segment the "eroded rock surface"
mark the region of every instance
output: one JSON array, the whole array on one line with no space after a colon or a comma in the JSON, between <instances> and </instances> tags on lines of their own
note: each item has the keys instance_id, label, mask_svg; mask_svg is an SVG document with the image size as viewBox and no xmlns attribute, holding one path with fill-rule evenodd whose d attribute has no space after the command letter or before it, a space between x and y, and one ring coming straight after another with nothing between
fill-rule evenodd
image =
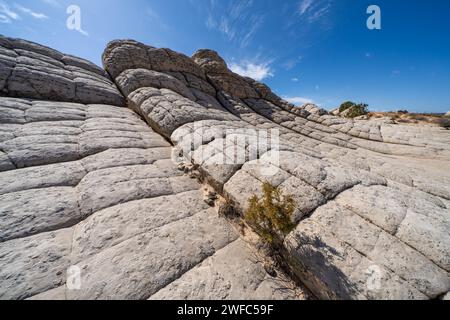
<instances>
[{"instance_id":1,"label":"eroded rock surface","mask_svg":"<svg viewBox=\"0 0 450 320\"><path fill-rule=\"evenodd\" d=\"M279 98L265 85L230 72L222 58L214 51L200 50L191 58L171 50L154 48L132 40L112 41L102 57L107 73L89 63L25 41L0 38L0 91L0 115L0 298L65 299L289 299L304 298L302 290L280 276L271 277L254 256L255 252L231 225L203 200L203 192L198 182L179 170L177 162L192 162L210 185L241 213L246 210L250 196L261 193L261 182L268 181L293 195L297 206L295 214L296 229L286 237L284 258L298 276L317 297L337 299L430 299L444 296L450 289L450 134L445 129L397 126L388 123L338 118L312 105L297 108ZM81 273L81 290L69 290L66 285L68 266L79 266ZM125 99L129 108L123 108Z\"/></svg>"},{"instance_id":2,"label":"eroded rock surface","mask_svg":"<svg viewBox=\"0 0 450 320\"><path fill-rule=\"evenodd\" d=\"M63 55L55 51L26 41L1 38L2 54L11 56L11 74L1 75L2 93L11 97L0 97L0 299L147 299L207 261L219 261L211 266L218 269L223 263L223 253L234 249L239 240L239 235L231 225L204 201L202 186L194 179L180 171L172 158L172 145L152 129L133 110L122 107L125 100L103 70L83 60ZM251 261L251 249L241 252L234 262L259 271L253 275L246 267L228 277L230 297L246 282L261 289L256 292L248 290L241 294L241 299L253 299L274 294L275 288L265 284L278 279L267 275L259 261ZM162 73L160 87L164 90L168 76ZM87 75L92 80L80 79L82 86L78 87L76 77ZM80 274L79 282L72 282L73 271ZM205 297L215 294L214 288L206 288ZM293 295L287 292L276 297L282 298ZM27 67L20 66L26 61Z\"/></svg>"},{"instance_id":3,"label":"eroded rock surface","mask_svg":"<svg viewBox=\"0 0 450 320\"><path fill-rule=\"evenodd\" d=\"M115 79L122 92L126 93L129 105L153 127L177 146L180 156L199 166L209 182L243 213L250 197L261 192L261 182L268 181L293 195L297 205L296 219L298 226L285 240L286 258L297 273L318 297L349 299L427 299L439 297L449 291L450 223L450 136L448 131L435 128L398 126L384 122L354 120L338 118L312 105L297 108L279 98L265 85L232 73L222 58L214 51L200 50L191 58L163 49L158 49L133 41L115 41L109 45L104 54L105 68ZM202 288L186 284L200 275L194 270L154 297L186 297L187 290L194 290L203 298ZM268 141L259 139L261 130L267 133ZM207 276L206 286L216 278ZM206 264L204 272L212 272Z\"/></svg>"},{"instance_id":4,"label":"eroded rock surface","mask_svg":"<svg viewBox=\"0 0 450 320\"><path fill-rule=\"evenodd\" d=\"M119 106L124 106L124 99L110 79L104 70L90 62L70 55L66 55L42 45L19 39L8 38L0 36L0 95L4 96L69 102L109 104Z\"/></svg>"}]
</instances>

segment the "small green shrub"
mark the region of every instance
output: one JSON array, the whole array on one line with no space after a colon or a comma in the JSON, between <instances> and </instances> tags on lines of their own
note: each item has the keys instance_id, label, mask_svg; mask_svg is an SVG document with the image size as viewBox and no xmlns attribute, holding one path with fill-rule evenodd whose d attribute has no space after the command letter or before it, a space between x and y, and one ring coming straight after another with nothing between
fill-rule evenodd
<instances>
[{"instance_id":1,"label":"small green shrub","mask_svg":"<svg viewBox=\"0 0 450 320\"><path fill-rule=\"evenodd\" d=\"M354 118L368 114L368 105L363 103L352 106L349 110L348 113L345 114L345 117L350 118Z\"/></svg>"},{"instance_id":2,"label":"small green shrub","mask_svg":"<svg viewBox=\"0 0 450 320\"><path fill-rule=\"evenodd\" d=\"M292 231L295 227L295 225L292 221L292 217L295 210L295 203L291 195L283 195L280 188L275 187L268 182L264 182L262 186L263 188L263 196L260 200L255 194L249 201L249 207L245 215L246 222L260 235L264 242L270 245L278 245L288 233Z\"/></svg>"},{"instance_id":3,"label":"small green shrub","mask_svg":"<svg viewBox=\"0 0 450 320\"><path fill-rule=\"evenodd\" d=\"M350 108L356 105L356 104L350 101L349 101L342 103L339 109L339 113L341 113Z\"/></svg>"},{"instance_id":4,"label":"small green shrub","mask_svg":"<svg viewBox=\"0 0 450 320\"><path fill-rule=\"evenodd\" d=\"M339 113L343 116L347 118L353 118L368 114L368 105L363 103L357 104L353 102L349 101L342 103L339 109Z\"/></svg>"}]
</instances>

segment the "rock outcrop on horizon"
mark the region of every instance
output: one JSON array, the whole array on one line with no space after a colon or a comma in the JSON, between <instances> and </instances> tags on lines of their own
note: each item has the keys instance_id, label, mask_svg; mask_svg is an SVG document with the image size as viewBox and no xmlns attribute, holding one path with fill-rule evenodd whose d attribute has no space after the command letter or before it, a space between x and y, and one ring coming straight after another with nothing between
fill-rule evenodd
<instances>
[{"instance_id":1,"label":"rock outcrop on horizon","mask_svg":"<svg viewBox=\"0 0 450 320\"><path fill-rule=\"evenodd\" d=\"M285 238L283 259L315 297L337 299L432 299L444 296L450 289L450 135L448 130L430 127L399 126L375 121L357 121L336 117L312 105L297 108L278 97L265 85L231 72L222 58L212 50L199 50L191 58L168 49L154 48L132 40L119 40L109 43L103 55L104 71L88 62L27 41L1 37L0 45L0 299L52 298L65 299L295 299L308 297L303 288L297 287L280 272L276 276L267 274L267 267L256 258L256 250L230 221L204 202L203 185L178 169L181 163L190 163L199 170L205 182L226 200L227 208L243 215L252 194L260 195L264 180L294 196L296 204L295 220L298 226ZM69 290L66 286L67 268L74 265L81 269L81 290ZM234 159L232 150L244 153L244 159ZM267 133L268 140L258 140L260 132Z\"/></svg>"}]
</instances>

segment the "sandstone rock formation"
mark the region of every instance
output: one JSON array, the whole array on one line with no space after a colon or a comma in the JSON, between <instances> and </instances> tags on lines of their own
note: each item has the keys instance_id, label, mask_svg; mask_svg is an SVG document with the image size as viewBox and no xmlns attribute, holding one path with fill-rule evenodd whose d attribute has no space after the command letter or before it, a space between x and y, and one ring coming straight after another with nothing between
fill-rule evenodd
<instances>
[{"instance_id":1,"label":"sandstone rock formation","mask_svg":"<svg viewBox=\"0 0 450 320\"><path fill-rule=\"evenodd\" d=\"M203 200L200 183L177 170L177 162L191 162L199 169L206 182L227 200L228 206L241 213L245 212L250 196L261 193L261 182L268 181L293 195L297 206L295 217L298 227L285 238L283 256L286 263L318 298L347 299L431 299L444 296L450 289L450 134L440 128L399 126L381 122L338 118L312 105L297 108L276 96L267 86L231 72L215 51L199 50L191 58L168 49L153 48L132 40L112 41L103 54L105 72L89 63L22 40L0 38L0 89L0 133L0 298L135 299L208 299L303 298L282 279L268 275L261 263L251 258L255 251L230 224ZM67 267L80 266L81 290L70 290L65 287Z\"/></svg>"},{"instance_id":2,"label":"sandstone rock formation","mask_svg":"<svg viewBox=\"0 0 450 320\"><path fill-rule=\"evenodd\" d=\"M76 102L88 104L108 104L120 106L124 106L124 100L107 75L104 70L89 62L72 56L63 54L44 46L23 40L0 37L0 64L1 68L0 79L0 92L3 96L70 102Z\"/></svg>"},{"instance_id":3,"label":"sandstone rock formation","mask_svg":"<svg viewBox=\"0 0 450 320\"><path fill-rule=\"evenodd\" d=\"M81 59L69 58L53 50L20 40L2 38L0 61L18 60L22 56L34 56L29 68L11 62L11 70L1 77L2 94L22 98L0 97L0 299L146 299L163 289L167 293L176 280L184 275L193 274L205 266L211 267L209 287L196 282L198 298L208 298L281 299L302 297L278 278L268 276L262 263L253 257L254 253L225 219L203 201L203 193L200 183L182 173L171 159L172 147L162 136L156 133L131 110L123 107L124 99L104 71ZM81 272L80 290L69 290L66 286L70 266L77 266ZM64 71L64 84L77 90L70 93L63 90L60 82L51 80L75 63L74 71L81 80L72 81L72 73ZM58 66L33 73L48 61ZM15 76L23 71L23 78L20 82ZM229 254L236 256L233 260L228 259ZM95 79L83 78L85 74ZM220 292L215 289L220 282Z\"/></svg>"}]
</instances>

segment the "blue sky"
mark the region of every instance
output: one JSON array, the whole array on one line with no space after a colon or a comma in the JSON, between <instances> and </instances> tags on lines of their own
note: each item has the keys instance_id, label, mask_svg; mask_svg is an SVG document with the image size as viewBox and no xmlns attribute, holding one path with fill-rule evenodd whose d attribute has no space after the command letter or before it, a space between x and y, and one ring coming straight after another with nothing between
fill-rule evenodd
<instances>
[{"instance_id":1,"label":"blue sky","mask_svg":"<svg viewBox=\"0 0 450 320\"><path fill-rule=\"evenodd\" d=\"M332 108L347 100L368 103L373 111L405 109L420 112L447 112L450 108L450 0L426 0L283 0L106 0L0 0L0 34L35 41L68 53L86 58L100 65L102 53L108 41L120 38L131 38L158 47L168 47L189 55L201 48L210 48L218 51L233 70L266 83L278 94L297 104L310 100L326 108ZM382 30L370 30L366 27L367 7L375 3L381 8ZM80 6L82 33L66 28L67 7L72 4Z\"/></svg>"}]
</instances>

